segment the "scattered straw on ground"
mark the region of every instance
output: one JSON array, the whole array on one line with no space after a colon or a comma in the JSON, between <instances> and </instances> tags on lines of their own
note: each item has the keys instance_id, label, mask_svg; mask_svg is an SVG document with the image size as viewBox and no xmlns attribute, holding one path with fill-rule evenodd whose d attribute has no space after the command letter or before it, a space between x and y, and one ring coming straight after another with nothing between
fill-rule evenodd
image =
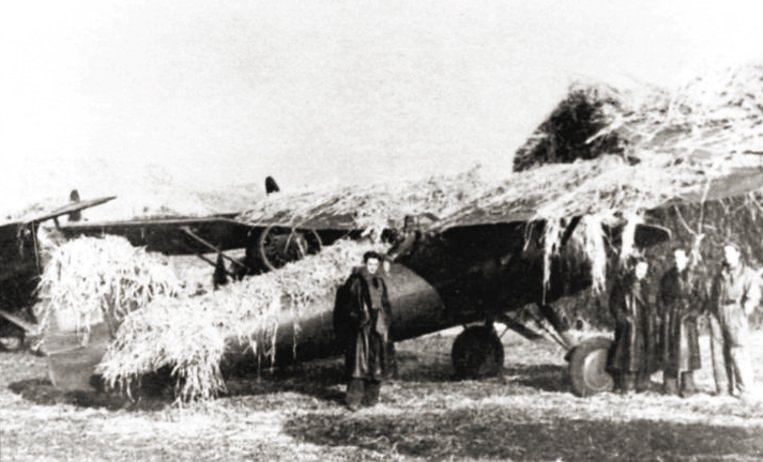
<instances>
[{"instance_id":1,"label":"scattered straw on ground","mask_svg":"<svg viewBox=\"0 0 763 462\"><path fill-rule=\"evenodd\" d=\"M573 396L564 381L566 364L558 347L548 342L529 342L509 332L502 338L508 353L503 377L480 381L454 381L450 379L449 351L454 337L431 336L401 343L398 347L401 378L383 383L381 405L352 414L342 406L341 360L319 361L261 377L232 377L227 396L211 402L197 403L179 409L166 403L162 408L125 407L107 408L90 403L85 397L57 394L46 380L45 359L22 354L0 355L0 420L0 459L35 461L47 460L172 461L195 459L232 461L258 459L277 460L540 460L758 460L763 449L763 407L703 393L687 399L663 396L656 391L629 397L607 393L584 399ZM763 337L757 332L753 337L753 361L756 381L763 382ZM696 379L703 392L712 389L711 375L707 361ZM701 338L702 360L709 361L707 337ZM659 374L654 375L654 389L658 389Z\"/></svg>"}]
</instances>

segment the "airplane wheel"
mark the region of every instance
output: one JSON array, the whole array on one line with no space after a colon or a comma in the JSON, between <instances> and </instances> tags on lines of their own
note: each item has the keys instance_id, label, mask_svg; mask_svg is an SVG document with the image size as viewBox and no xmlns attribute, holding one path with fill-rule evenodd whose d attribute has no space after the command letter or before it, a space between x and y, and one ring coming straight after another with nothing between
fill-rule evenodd
<instances>
[{"instance_id":1,"label":"airplane wheel","mask_svg":"<svg viewBox=\"0 0 763 462\"><path fill-rule=\"evenodd\" d=\"M319 252L323 244L319 235L315 230L303 231L298 231L287 228L278 227L271 225L262 231L258 240L258 250L261 262L267 270L272 271L285 265L290 262L299 260L308 255L314 254Z\"/></svg>"},{"instance_id":2,"label":"airplane wheel","mask_svg":"<svg viewBox=\"0 0 763 462\"><path fill-rule=\"evenodd\" d=\"M583 342L572 350L570 357L569 370L573 391L577 396L586 397L602 392L614 390L614 379L606 370L608 356L613 343L611 339L604 337L594 337Z\"/></svg>"},{"instance_id":3,"label":"airplane wheel","mask_svg":"<svg viewBox=\"0 0 763 462\"><path fill-rule=\"evenodd\" d=\"M19 328L13 324L2 319L0 319L0 351L7 351L12 352L19 351L24 347L25 334L24 330Z\"/></svg>"},{"instance_id":4,"label":"airplane wheel","mask_svg":"<svg viewBox=\"0 0 763 462\"><path fill-rule=\"evenodd\" d=\"M504 360L504 351L503 346L493 326L470 326L457 336L453 344L451 355L455 376L460 379L474 379L498 375L502 368Z\"/></svg>"}]
</instances>

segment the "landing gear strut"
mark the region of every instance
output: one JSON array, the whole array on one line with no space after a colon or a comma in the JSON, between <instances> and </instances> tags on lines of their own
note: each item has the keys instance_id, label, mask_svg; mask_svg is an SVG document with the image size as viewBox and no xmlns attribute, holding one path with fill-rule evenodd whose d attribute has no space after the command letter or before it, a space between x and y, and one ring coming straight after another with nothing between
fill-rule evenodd
<instances>
[{"instance_id":1,"label":"landing gear strut","mask_svg":"<svg viewBox=\"0 0 763 462\"><path fill-rule=\"evenodd\" d=\"M492 324L486 325L470 326L457 336L453 344L451 355L455 376L460 379L475 379L498 375L502 368L504 360L504 351L503 346Z\"/></svg>"}]
</instances>

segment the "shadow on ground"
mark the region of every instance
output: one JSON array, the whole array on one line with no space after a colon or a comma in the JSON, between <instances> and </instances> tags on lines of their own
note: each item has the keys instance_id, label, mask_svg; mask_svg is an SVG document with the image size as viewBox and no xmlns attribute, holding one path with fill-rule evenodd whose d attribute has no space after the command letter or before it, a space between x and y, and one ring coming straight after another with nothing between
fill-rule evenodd
<instances>
[{"instance_id":1,"label":"shadow on ground","mask_svg":"<svg viewBox=\"0 0 763 462\"><path fill-rule=\"evenodd\" d=\"M319 360L280 369L268 370L260 372L241 370L227 371L226 376L226 383L227 391L223 396L243 396L252 395L257 396L285 392L293 392L314 397L320 400L332 402L339 402L343 399L343 395L336 386L344 383L344 371L343 364L338 360Z\"/></svg>"},{"instance_id":2,"label":"shadow on ground","mask_svg":"<svg viewBox=\"0 0 763 462\"><path fill-rule=\"evenodd\" d=\"M294 392L307 395L330 402L341 402L344 397L343 391L338 390L346 383L343 359L338 358L323 360L318 360L278 369L263 371L258 374L256 371L239 368L227 372L226 380L228 388L227 396L258 395L282 392ZM443 382L453 380L450 364L430 360L429 355L420 355L409 352L397 352L397 358L399 373L388 378L403 382Z\"/></svg>"},{"instance_id":3,"label":"shadow on ground","mask_svg":"<svg viewBox=\"0 0 763 462\"><path fill-rule=\"evenodd\" d=\"M172 399L165 391L163 394L164 386L160 389L145 389L135 392L132 399L122 393L112 392L105 392L100 390L67 392L56 389L48 379L34 378L19 381L9 384L9 389L26 400L39 405L50 405L67 404L89 408L103 408L111 410L159 410L171 404Z\"/></svg>"},{"instance_id":4,"label":"shadow on ground","mask_svg":"<svg viewBox=\"0 0 763 462\"><path fill-rule=\"evenodd\" d=\"M457 410L438 413L428 413L383 415L362 413L341 415L308 414L293 418L284 424L284 431L298 440L320 445L339 446L354 446L381 452L433 458L492 458L522 460L638 460L715 459L731 455L744 459L758 460L763 454L763 440L759 434L759 429L735 427L715 427L702 424L684 424L643 420L625 422L574 420L562 419L534 423L501 409L483 410Z\"/></svg>"},{"instance_id":5,"label":"shadow on ground","mask_svg":"<svg viewBox=\"0 0 763 462\"><path fill-rule=\"evenodd\" d=\"M264 371L259 374L252 371L239 370L230 372L228 377L232 395L269 393L281 391L291 391L308 394L320 398L334 400L338 398L335 391L336 385L345 383L344 376L344 367L342 359L337 358L326 360L319 360L275 370ZM456 382L449 359L444 360L441 355L418 354L406 351L397 353L398 374L389 378L399 382L434 383ZM543 391L568 391L569 387L566 381L566 368L560 365L517 365L503 369L502 374L503 380Z\"/></svg>"},{"instance_id":6,"label":"shadow on ground","mask_svg":"<svg viewBox=\"0 0 763 462\"><path fill-rule=\"evenodd\" d=\"M540 390L550 392L566 392L571 390L566 368L560 365L542 364L544 365L523 365L504 368L503 377L505 381Z\"/></svg>"},{"instance_id":7,"label":"shadow on ground","mask_svg":"<svg viewBox=\"0 0 763 462\"><path fill-rule=\"evenodd\" d=\"M291 392L311 397L330 403L342 404L344 397L344 366L341 358L309 362L280 369L257 372L250 369L229 370L226 374L227 392L222 395L226 397L269 395L286 392ZM140 388L133 388L130 399L123 393L101 391L102 387L96 386L96 391L64 392L57 390L48 379L36 378L15 382L9 385L9 389L27 400L42 405L71 404L76 406L112 409L156 410L172 404L174 399L172 392L174 382L166 371L151 377L144 377ZM404 351L397 354L399 374L393 379L400 383L437 383L454 382L449 361ZM545 391L567 391L564 381L565 372L562 366L548 365L513 366L504 370L502 380Z\"/></svg>"}]
</instances>

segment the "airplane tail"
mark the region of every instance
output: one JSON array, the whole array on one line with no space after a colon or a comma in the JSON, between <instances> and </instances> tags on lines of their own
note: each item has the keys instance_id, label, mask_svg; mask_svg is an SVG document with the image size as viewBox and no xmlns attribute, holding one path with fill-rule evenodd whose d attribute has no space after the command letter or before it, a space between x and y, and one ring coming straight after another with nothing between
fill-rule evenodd
<instances>
[{"instance_id":1,"label":"airplane tail","mask_svg":"<svg viewBox=\"0 0 763 462\"><path fill-rule=\"evenodd\" d=\"M82 217L82 213L79 209L68 213L68 222L79 222ZM77 189L73 189L70 193L70 203L76 203L80 202L80 197Z\"/></svg>"},{"instance_id":2,"label":"airplane tail","mask_svg":"<svg viewBox=\"0 0 763 462\"><path fill-rule=\"evenodd\" d=\"M279 186L275 180L272 176L267 176L265 180L265 184L266 194L268 195L272 193L279 192L280 190Z\"/></svg>"}]
</instances>

